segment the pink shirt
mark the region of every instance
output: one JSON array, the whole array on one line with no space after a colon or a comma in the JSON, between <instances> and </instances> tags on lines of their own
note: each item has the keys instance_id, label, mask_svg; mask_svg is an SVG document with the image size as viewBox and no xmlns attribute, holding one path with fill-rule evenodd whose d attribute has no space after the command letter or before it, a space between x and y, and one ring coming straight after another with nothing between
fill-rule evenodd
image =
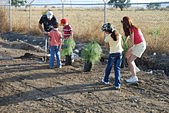
<instances>
[{"instance_id":1,"label":"pink shirt","mask_svg":"<svg viewBox=\"0 0 169 113\"><path fill-rule=\"evenodd\" d=\"M131 34L134 33L134 44L138 44L142 42L143 42L144 38L143 34L142 34L141 30L134 27L133 26L130 30Z\"/></svg>"},{"instance_id":2,"label":"pink shirt","mask_svg":"<svg viewBox=\"0 0 169 113\"><path fill-rule=\"evenodd\" d=\"M61 32L58 31L58 29L54 29L49 32L48 33L49 38L50 36L49 40L50 46L57 46L61 45L61 39L62 35Z\"/></svg>"}]
</instances>

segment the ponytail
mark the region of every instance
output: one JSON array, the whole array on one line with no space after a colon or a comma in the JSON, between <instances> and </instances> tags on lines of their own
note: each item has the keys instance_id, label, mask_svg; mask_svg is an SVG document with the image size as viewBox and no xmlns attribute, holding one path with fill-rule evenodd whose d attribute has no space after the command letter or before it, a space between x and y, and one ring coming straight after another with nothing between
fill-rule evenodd
<instances>
[{"instance_id":1,"label":"ponytail","mask_svg":"<svg viewBox=\"0 0 169 113\"><path fill-rule=\"evenodd\" d=\"M118 34L116 30L115 30L111 32L111 36L115 42L116 40L117 42L118 36Z\"/></svg>"}]
</instances>

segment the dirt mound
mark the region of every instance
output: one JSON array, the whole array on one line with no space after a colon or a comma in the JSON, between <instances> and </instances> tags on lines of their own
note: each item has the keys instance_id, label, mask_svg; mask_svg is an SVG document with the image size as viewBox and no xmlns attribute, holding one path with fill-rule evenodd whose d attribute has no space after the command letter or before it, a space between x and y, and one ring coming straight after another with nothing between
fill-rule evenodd
<instances>
[{"instance_id":1,"label":"dirt mound","mask_svg":"<svg viewBox=\"0 0 169 113\"><path fill-rule=\"evenodd\" d=\"M45 42L45 38L43 37L33 36L31 35L21 34L13 32L9 32L1 34L1 36L3 40L7 40L11 42L14 41L20 41L30 44L37 46L41 46L39 47L44 48Z\"/></svg>"},{"instance_id":2,"label":"dirt mound","mask_svg":"<svg viewBox=\"0 0 169 113\"><path fill-rule=\"evenodd\" d=\"M161 72L167 74L165 75L169 76L169 56L165 55L150 55L148 56L144 56L140 59L138 59L137 58L136 63L140 66L145 70L150 71L154 71L154 72L158 70L161 70Z\"/></svg>"}]
</instances>

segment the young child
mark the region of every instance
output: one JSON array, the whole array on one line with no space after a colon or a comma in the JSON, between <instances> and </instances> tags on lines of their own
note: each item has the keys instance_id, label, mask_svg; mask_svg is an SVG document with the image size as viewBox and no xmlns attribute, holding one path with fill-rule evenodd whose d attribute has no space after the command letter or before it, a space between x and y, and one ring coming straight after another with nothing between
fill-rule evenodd
<instances>
[{"instance_id":1,"label":"young child","mask_svg":"<svg viewBox=\"0 0 169 113\"><path fill-rule=\"evenodd\" d=\"M49 63L50 68L53 68L54 66L54 55L56 55L57 67L60 68L62 67L60 56L60 53L62 41L62 33L58 31L58 24L54 24L56 25L53 25L53 29L49 32L47 32L47 33L49 37L50 52L50 56Z\"/></svg>"},{"instance_id":2,"label":"young child","mask_svg":"<svg viewBox=\"0 0 169 113\"><path fill-rule=\"evenodd\" d=\"M65 65L71 65L74 60L73 55L72 57L74 46L75 48L75 42L73 38L73 33L72 28L70 24L68 24L68 22L66 18L64 18L60 20L61 24L63 27L63 43L65 48L61 49L64 50L61 52L66 54L64 54L66 57L65 61L66 59Z\"/></svg>"},{"instance_id":3,"label":"young child","mask_svg":"<svg viewBox=\"0 0 169 113\"><path fill-rule=\"evenodd\" d=\"M132 76L128 79L125 81L129 83L134 83L138 81L138 77L136 76L136 72L140 70L136 67L135 61L138 56L140 58L144 52L146 48L146 43L143 35L140 29L134 25L129 17L125 16L126 17L123 17L122 21L121 21L123 25L123 29L126 37L128 38L126 39L130 38L130 45L128 50L126 54L126 56L129 68L131 72Z\"/></svg>"},{"instance_id":4,"label":"young child","mask_svg":"<svg viewBox=\"0 0 169 113\"><path fill-rule=\"evenodd\" d=\"M104 41L105 41L106 45L106 46L109 50L108 64L107 65L105 70L105 74L103 79L102 80L103 83L105 84L109 84L109 77L111 72L112 66L113 64L114 66L114 72L115 78L114 85L113 89L117 90L120 89L121 84L120 79L120 70L122 59L122 50L123 52L122 43L122 35L121 35L112 27L110 23L106 23L102 26L101 30L105 32L107 36L106 37Z\"/></svg>"}]
</instances>

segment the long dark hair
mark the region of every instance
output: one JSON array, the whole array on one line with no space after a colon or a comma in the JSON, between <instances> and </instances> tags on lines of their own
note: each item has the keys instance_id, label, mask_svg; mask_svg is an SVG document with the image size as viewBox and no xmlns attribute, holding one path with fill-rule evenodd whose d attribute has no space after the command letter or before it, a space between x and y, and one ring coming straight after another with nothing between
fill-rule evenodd
<instances>
[{"instance_id":1,"label":"long dark hair","mask_svg":"<svg viewBox=\"0 0 169 113\"><path fill-rule=\"evenodd\" d=\"M111 36L115 42L116 41L118 40L118 35L119 35L117 31L115 30L111 32Z\"/></svg>"},{"instance_id":2,"label":"long dark hair","mask_svg":"<svg viewBox=\"0 0 169 113\"><path fill-rule=\"evenodd\" d=\"M119 35L117 31L115 30L112 31L112 29L108 29L110 30L106 30L104 31L110 33L110 35L114 41L117 41L118 37L118 35Z\"/></svg>"},{"instance_id":3,"label":"long dark hair","mask_svg":"<svg viewBox=\"0 0 169 113\"><path fill-rule=\"evenodd\" d=\"M131 33L130 32L130 28L133 27L137 28L138 29L133 23L131 19L127 16L124 16L122 21L121 21L123 25L123 29L126 37L130 35Z\"/></svg>"}]
</instances>

